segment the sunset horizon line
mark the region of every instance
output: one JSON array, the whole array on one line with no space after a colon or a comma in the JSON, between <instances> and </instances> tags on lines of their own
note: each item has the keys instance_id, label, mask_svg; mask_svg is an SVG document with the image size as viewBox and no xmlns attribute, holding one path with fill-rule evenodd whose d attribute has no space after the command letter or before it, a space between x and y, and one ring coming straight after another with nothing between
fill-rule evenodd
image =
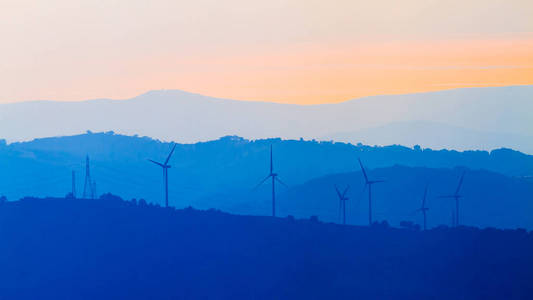
<instances>
[{"instance_id":1,"label":"sunset horizon line","mask_svg":"<svg viewBox=\"0 0 533 300\"><path fill-rule=\"evenodd\" d=\"M198 91L194 91L181 88L159 88L149 89L143 92L137 93L132 96L120 97L100 97L73 99L49 99L17 100L6 102L0 102L0 105L19 104L37 102L51 102L74 103L97 101L129 101L153 92L161 92L165 91L174 92L182 92L182 93L215 99L231 101L248 102L266 103L281 104L301 106L309 106L333 104L339 104L373 97L390 96L396 96L420 94L425 94L468 89L502 88L524 87L533 86L533 82L532 83L518 84L487 85L483 84L476 85L472 84L465 86L426 90L409 92L389 93L382 93L372 94L335 101L335 100L326 101L318 103L296 103L287 101L283 101L242 98L212 95ZM444 84L444 83L437 86L451 86L454 84Z\"/></svg>"}]
</instances>

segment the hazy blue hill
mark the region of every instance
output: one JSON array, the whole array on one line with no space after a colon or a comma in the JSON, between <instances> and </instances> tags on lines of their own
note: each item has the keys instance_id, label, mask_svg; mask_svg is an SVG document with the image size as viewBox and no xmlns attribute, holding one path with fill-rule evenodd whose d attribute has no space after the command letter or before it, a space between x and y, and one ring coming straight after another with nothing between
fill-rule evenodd
<instances>
[{"instance_id":1,"label":"hazy blue hill","mask_svg":"<svg viewBox=\"0 0 533 300\"><path fill-rule=\"evenodd\" d=\"M429 121L406 121L404 122L393 122L385 125L362 129L355 131L341 132L322 137L323 140L331 140L354 143L362 142L372 145L386 145L399 144L407 146L413 146L419 144L429 148L439 149L446 145L445 148L452 149L497 149L505 146L513 148L517 145L521 145L520 149L528 153L533 153L529 149L533 149L533 137L531 136L506 133L498 133L479 130L475 130Z\"/></svg>"},{"instance_id":2,"label":"hazy blue hill","mask_svg":"<svg viewBox=\"0 0 533 300\"><path fill-rule=\"evenodd\" d=\"M218 140L193 144L178 144L170 163L169 181L170 204L177 207L219 208L228 211L249 214L266 214L270 212L269 191L267 186L252 193L251 189L269 172L269 146L273 144L275 169L280 175L282 180L292 186L304 183L312 179L331 174L358 171L357 157L361 158L369 169L390 167L399 164L412 167L443 168L467 167L472 170L488 170L518 179L504 178L518 185L533 173L533 157L508 149L489 151L468 151L464 152L410 148L399 146L377 147L339 143L273 139L251 141L236 137L226 137ZM112 192L128 198L144 198L157 203L162 203L162 173L160 168L147 161L148 158L163 161L170 150L170 144L143 137L122 136L110 133L91 133L74 136L39 139L29 142L0 145L0 195L6 195L11 201L28 195L45 196L63 196L71 190L71 171L76 170L76 183L78 197L82 194L85 171L85 155L89 153L91 160L91 176L97 181L97 193ZM301 207L291 208L287 213L300 214L309 208L302 203ZM495 195L506 190L504 186L490 183ZM455 174L448 176L450 183L443 186L454 186ZM483 181L480 185L466 188L487 189ZM474 225L487 224L470 218ZM279 188L280 196L288 191L283 188ZM412 191L413 198L421 190L417 189ZM488 198L499 203L502 198ZM496 223L515 226L505 221ZM357 178L354 184L360 183L361 179ZM406 178L399 176L400 183ZM394 186L394 182L383 186ZM524 222L513 223L518 226ZM411 169L405 169L407 175ZM329 198L323 201L335 201ZM376 197L381 197L378 190Z\"/></svg>"},{"instance_id":3,"label":"hazy blue hill","mask_svg":"<svg viewBox=\"0 0 533 300\"><path fill-rule=\"evenodd\" d=\"M228 135L238 135L249 139L279 137L287 139L313 139L326 138L380 145L395 143L410 146L419 145L441 149L479 149L490 150L501 147L511 148L533 154L533 118L531 112L533 108L533 86L510 86L505 87L469 88L426 93L366 97L335 104L309 105L294 105L252 101L239 101L209 97L177 90L167 90L151 91L136 97L124 100L112 100L106 99L70 102L39 101L5 104L0 104L0 138L4 138L11 142L51 136L80 134L88 130L98 132L111 130L123 134L139 134L161 139L190 143L211 140Z\"/></svg>"},{"instance_id":4,"label":"hazy blue hill","mask_svg":"<svg viewBox=\"0 0 533 300\"><path fill-rule=\"evenodd\" d=\"M213 159L223 159L222 163L253 159L257 161L259 157L249 157L258 153L263 160L253 162L268 165L268 147L273 143L277 168L287 168L285 163L292 165L303 163L316 169L317 165L326 170L351 169L357 165L357 158L361 157L370 167L380 167L400 164L417 166L440 167L466 166L472 168L481 168L513 176L524 176L533 175L533 156L509 149L502 148L491 151L464 151L423 149L419 147L411 148L398 145L386 146L369 146L360 144L356 145L323 141L268 139L249 140L234 136L228 136L213 141L190 144L178 144L175 161L179 165L192 162L211 166ZM72 156L77 158L88 154L96 159L123 161L145 160L147 158L164 158L170 149L169 143L156 140L147 137L127 136L107 132L105 133L90 133L79 135L36 139L29 142L21 142L0 146L3 153L10 153L23 157L29 157L63 155Z\"/></svg>"},{"instance_id":5,"label":"hazy blue hill","mask_svg":"<svg viewBox=\"0 0 533 300\"><path fill-rule=\"evenodd\" d=\"M455 204L453 199L442 199L437 197L454 193L462 172L467 172L460 193L464 198L460 200L460 223L473 226L509 228L533 228L533 182L525 179L504 176L500 174L482 170L471 170L462 168L448 169L396 166L391 167L367 170L371 179L385 179L386 182L373 186L373 219L379 221L385 220L395 226L399 226L401 221L411 221L421 225L423 221L422 214L415 212L421 205L425 186L428 184L427 206L428 226L433 227L443 224L450 225ZM335 183L342 189L347 185L351 185L347 195L350 199L347 204L347 222L351 224L368 224L368 190L364 190L364 179L361 171L329 175L308 181L304 184L291 187L288 192L279 202L280 210L302 216L317 215L320 219L339 222L339 202L334 187Z\"/></svg>"},{"instance_id":6,"label":"hazy blue hill","mask_svg":"<svg viewBox=\"0 0 533 300\"><path fill-rule=\"evenodd\" d=\"M7 299L68 299L376 299L531 299L533 274L533 235L523 230L505 230L465 228L456 229L440 228L425 232L394 229L385 226L365 227L342 226L305 220L230 215L216 211L180 210L166 209L134 202L125 202L114 196L107 195L98 200L62 199L25 199L0 205L0 298Z\"/></svg>"}]
</instances>

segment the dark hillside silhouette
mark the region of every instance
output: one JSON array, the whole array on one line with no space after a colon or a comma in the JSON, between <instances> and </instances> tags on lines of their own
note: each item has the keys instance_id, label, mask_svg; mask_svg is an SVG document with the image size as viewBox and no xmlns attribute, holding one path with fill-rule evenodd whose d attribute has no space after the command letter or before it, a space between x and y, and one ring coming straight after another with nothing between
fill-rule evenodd
<instances>
[{"instance_id":1,"label":"dark hillside silhouette","mask_svg":"<svg viewBox=\"0 0 533 300\"><path fill-rule=\"evenodd\" d=\"M190 208L182 210L149 205L144 201L123 201L118 197L108 194L97 200L28 198L0 205L0 299L158 299L531 299L533 295L533 235L523 230L503 230L462 227L455 229L443 227L426 231L390 228L385 223L371 227L356 227L322 223L315 218L308 220L230 215L216 210L201 211Z\"/></svg>"}]
</instances>

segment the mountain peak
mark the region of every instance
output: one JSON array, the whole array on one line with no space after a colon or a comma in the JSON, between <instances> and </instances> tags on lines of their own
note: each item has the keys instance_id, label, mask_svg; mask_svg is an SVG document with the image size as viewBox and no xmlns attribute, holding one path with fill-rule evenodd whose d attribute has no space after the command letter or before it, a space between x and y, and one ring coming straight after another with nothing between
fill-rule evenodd
<instances>
[{"instance_id":1,"label":"mountain peak","mask_svg":"<svg viewBox=\"0 0 533 300\"><path fill-rule=\"evenodd\" d=\"M212 97L196 93L186 91L177 89L162 89L158 90L151 90L137 96L130 100L143 100L166 99L211 99L209 100L220 99L218 98Z\"/></svg>"}]
</instances>

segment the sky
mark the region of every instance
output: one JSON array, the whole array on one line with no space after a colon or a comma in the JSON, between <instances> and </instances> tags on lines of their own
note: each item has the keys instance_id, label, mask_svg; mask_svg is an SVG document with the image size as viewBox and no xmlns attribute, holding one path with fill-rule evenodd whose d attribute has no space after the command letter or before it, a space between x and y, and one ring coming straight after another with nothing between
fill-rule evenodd
<instances>
[{"instance_id":1,"label":"sky","mask_svg":"<svg viewBox=\"0 0 533 300\"><path fill-rule=\"evenodd\" d=\"M332 103L371 95L412 93L455 88L533 84L533 0L377 0L371 1L349 0L324 1L308 0L261 1L241 0L204 0L188 1L166 0L50 0L44 1L0 0L0 103L47 99L65 101L105 98L125 99L155 89L178 89L223 98L302 104Z\"/></svg>"}]
</instances>

